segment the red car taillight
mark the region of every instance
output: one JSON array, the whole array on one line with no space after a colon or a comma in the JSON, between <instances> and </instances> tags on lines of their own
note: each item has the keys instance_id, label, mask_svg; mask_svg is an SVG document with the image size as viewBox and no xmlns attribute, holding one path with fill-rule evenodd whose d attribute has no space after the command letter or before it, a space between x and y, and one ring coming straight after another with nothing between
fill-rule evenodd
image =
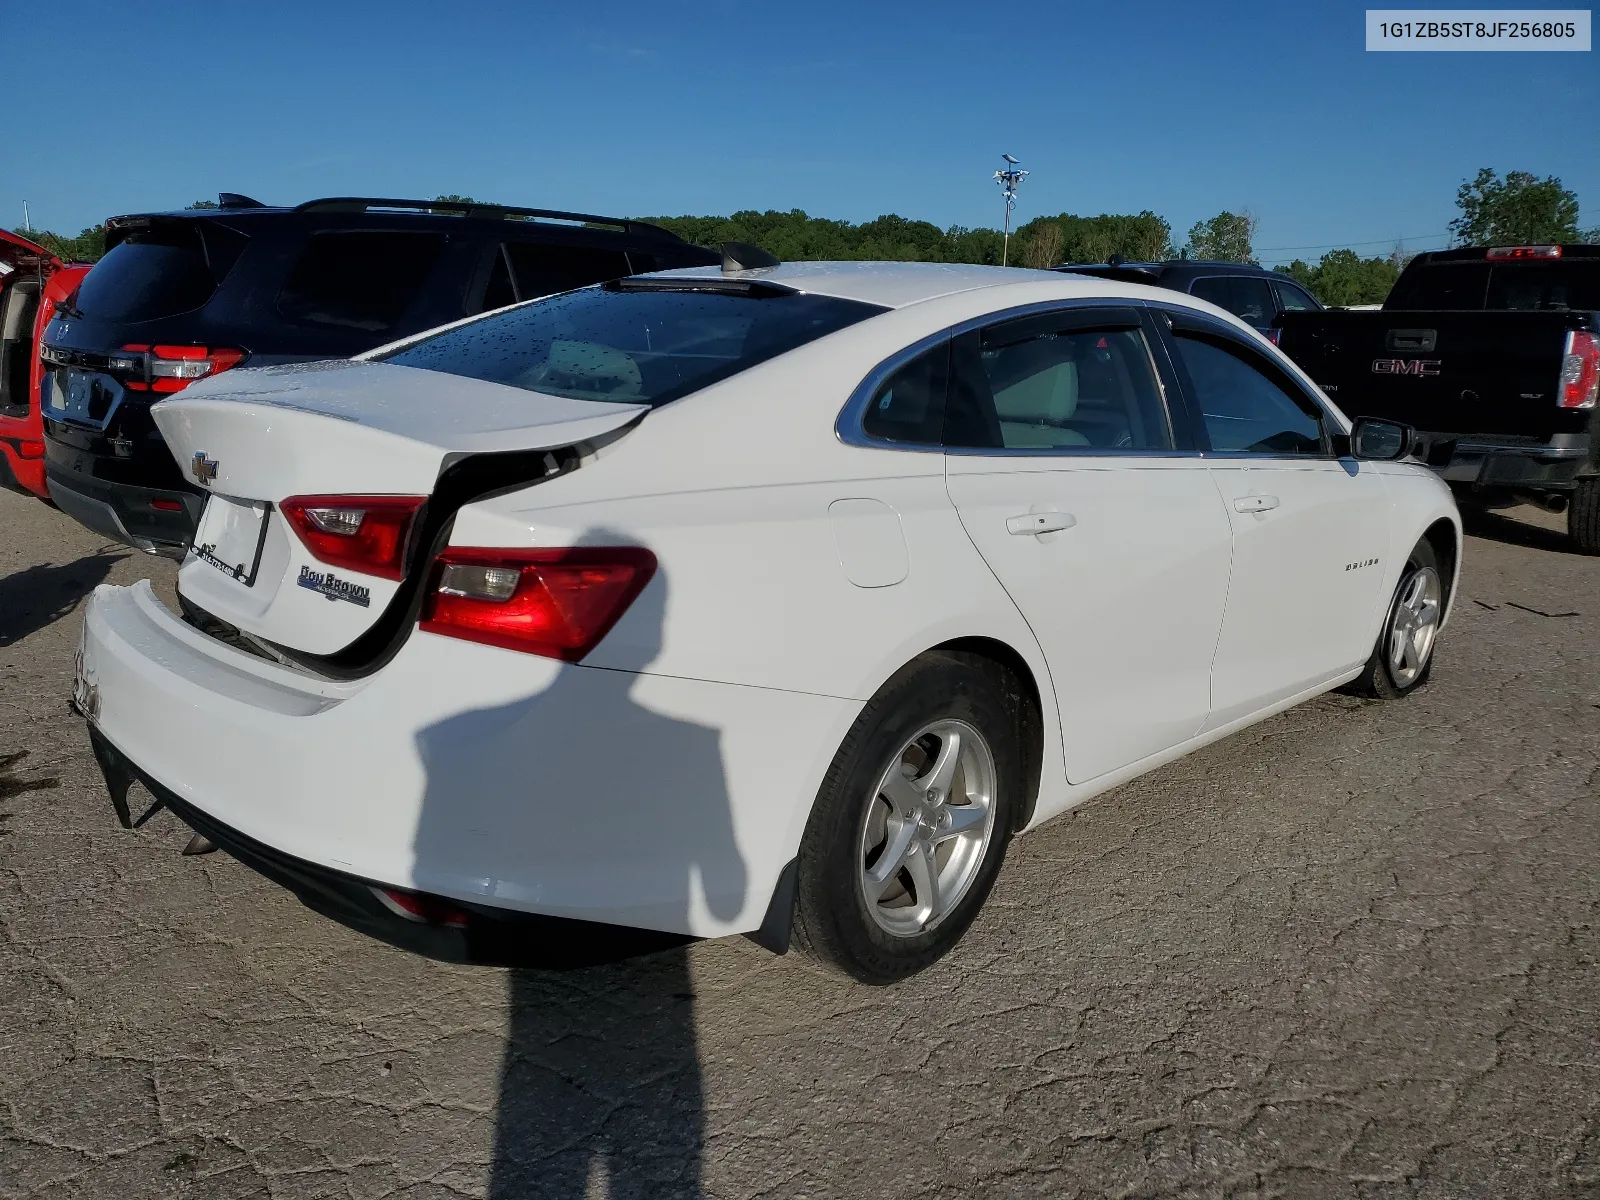
<instances>
[{"instance_id":1,"label":"red car taillight","mask_svg":"<svg viewBox=\"0 0 1600 1200\"><path fill-rule=\"evenodd\" d=\"M405 549L412 521L426 498L418 496L297 496L282 501L278 506L297 536L316 559L324 563L375 576L397 580L403 578Z\"/></svg>"},{"instance_id":2,"label":"red car taillight","mask_svg":"<svg viewBox=\"0 0 1600 1200\"><path fill-rule=\"evenodd\" d=\"M1557 393L1557 406L1568 409L1589 409L1594 407L1600 390L1600 337L1587 331L1569 331L1566 339Z\"/></svg>"},{"instance_id":3,"label":"red car taillight","mask_svg":"<svg viewBox=\"0 0 1600 1200\"><path fill-rule=\"evenodd\" d=\"M146 355L148 380L131 380L124 385L131 390L147 390L159 393L176 393L195 380L219 373L238 365L246 356L245 352L235 348L158 344L127 344L121 350Z\"/></svg>"},{"instance_id":4,"label":"red car taillight","mask_svg":"<svg viewBox=\"0 0 1600 1200\"><path fill-rule=\"evenodd\" d=\"M651 551L637 547L579 547L531 550L448 549L437 558L418 625L422 630L572 662L579 661L597 646L651 579L658 563Z\"/></svg>"}]
</instances>

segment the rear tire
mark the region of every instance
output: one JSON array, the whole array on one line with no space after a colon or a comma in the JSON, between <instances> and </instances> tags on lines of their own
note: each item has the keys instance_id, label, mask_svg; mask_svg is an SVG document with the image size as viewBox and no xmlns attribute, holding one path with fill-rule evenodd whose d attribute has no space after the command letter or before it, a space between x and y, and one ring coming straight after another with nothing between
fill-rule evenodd
<instances>
[{"instance_id":1,"label":"rear tire","mask_svg":"<svg viewBox=\"0 0 1600 1200\"><path fill-rule=\"evenodd\" d=\"M1579 479L1571 496L1568 511L1569 536L1575 549L1584 555L1600 555L1600 476Z\"/></svg>"},{"instance_id":2,"label":"rear tire","mask_svg":"<svg viewBox=\"0 0 1600 1200\"><path fill-rule=\"evenodd\" d=\"M820 965L868 984L886 984L928 967L952 948L971 924L999 873L1025 785L1024 701L1016 679L995 662L969 653L936 651L918 657L891 678L867 704L845 738L825 778L802 839L792 944Z\"/></svg>"},{"instance_id":3,"label":"rear tire","mask_svg":"<svg viewBox=\"0 0 1600 1200\"><path fill-rule=\"evenodd\" d=\"M1376 644L1362 674L1347 686L1347 691L1374 699L1395 700L1410 694L1424 685L1430 678L1439 624L1444 612L1446 585L1439 573L1437 557L1430 543L1423 538L1412 551L1388 605Z\"/></svg>"}]
</instances>

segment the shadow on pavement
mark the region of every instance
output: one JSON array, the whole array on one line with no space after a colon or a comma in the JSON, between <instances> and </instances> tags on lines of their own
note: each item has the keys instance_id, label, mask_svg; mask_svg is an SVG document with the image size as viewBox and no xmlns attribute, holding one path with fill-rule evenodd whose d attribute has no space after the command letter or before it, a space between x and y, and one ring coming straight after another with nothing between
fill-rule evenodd
<instances>
[{"instance_id":1,"label":"shadow on pavement","mask_svg":"<svg viewBox=\"0 0 1600 1200\"><path fill-rule=\"evenodd\" d=\"M719 729L650 708L653 677L640 673L660 654L668 580L659 571L607 639L615 668L563 665L540 691L505 703L458 713L420 731L415 746L428 777L414 842L414 880L422 890L503 898L630 918L660 928L687 928L698 910L729 920L745 906L748 873L734 837ZM602 926L577 926L520 960L569 970L518 969L509 974L511 1020L502 1065L490 1197L494 1200L601 1197L699 1197L704 1120L692 984L686 947L662 948L664 938ZM632 539L597 529L577 544L615 545ZM605 962L642 948L657 952L626 962Z\"/></svg>"},{"instance_id":2,"label":"shadow on pavement","mask_svg":"<svg viewBox=\"0 0 1600 1200\"><path fill-rule=\"evenodd\" d=\"M67 564L31 566L0 579L0 647L9 646L46 627L72 612L84 597L107 578L113 566L128 555L103 550Z\"/></svg>"},{"instance_id":3,"label":"shadow on pavement","mask_svg":"<svg viewBox=\"0 0 1600 1200\"><path fill-rule=\"evenodd\" d=\"M1465 534L1509 544L1565 554L1577 554L1566 532L1524 522L1498 512L1465 507L1460 510Z\"/></svg>"}]
</instances>

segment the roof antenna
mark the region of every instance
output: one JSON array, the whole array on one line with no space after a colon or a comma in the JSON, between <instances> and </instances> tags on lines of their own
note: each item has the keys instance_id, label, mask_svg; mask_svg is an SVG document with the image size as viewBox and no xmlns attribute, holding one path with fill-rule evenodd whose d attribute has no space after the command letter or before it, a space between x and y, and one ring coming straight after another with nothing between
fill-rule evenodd
<instances>
[{"instance_id":1,"label":"roof antenna","mask_svg":"<svg viewBox=\"0 0 1600 1200\"><path fill-rule=\"evenodd\" d=\"M730 241L721 244L722 260L721 269L723 274L729 274L781 265L780 260L759 247L749 243Z\"/></svg>"},{"instance_id":2,"label":"roof antenna","mask_svg":"<svg viewBox=\"0 0 1600 1200\"><path fill-rule=\"evenodd\" d=\"M261 202L244 195L232 192L220 192L218 198L218 206L222 209L247 208L257 208L264 207Z\"/></svg>"},{"instance_id":3,"label":"roof antenna","mask_svg":"<svg viewBox=\"0 0 1600 1200\"><path fill-rule=\"evenodd\" d=\"M1119 252L1114 252L1107 258L1107 264L1114 267L1124 265L1128 260Z\"/></svg>"}]
</instances>

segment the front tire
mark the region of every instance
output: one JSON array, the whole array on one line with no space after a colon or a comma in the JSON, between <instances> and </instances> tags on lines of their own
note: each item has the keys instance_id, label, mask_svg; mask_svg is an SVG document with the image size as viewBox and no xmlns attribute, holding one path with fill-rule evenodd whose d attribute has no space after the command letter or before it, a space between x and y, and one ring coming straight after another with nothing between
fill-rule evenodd
<instances>
[{"instance_id":1,"label":"front tire","mask_svg":"<svg viewBox=\"0 0 1600 1200\"><path fill-rule=\"evenodd\" d=\"M1024 701L1013 675L990 660L962 652L929 652L905 666L880 689L852 726L825 777L801 844L793 934L795 948L822 965L866 983L886 984L926 968L951 949L976 917L1000 869L1024 788Z\"/></svg>"},{"instance_id":2,"label":"front tire","mask_svg":"<svg viewBox=\"0 0 1600 1200\"><path fill-rule=\"evenodd\" d=\"M1423 686L1431 675L1435 645L1445 603L1444 584L1433 547L1424 539L1412 550L1390 602L1375 646L1362 674L1347 689L1370 698L1392 700L1405 696Z\"/></svg>"},{"instance_id":3,"label":"front tire","mask_svg":"<svg viewBox=\"0 0 1600 1200\"><path fill-rule=\"evenodd\" d=\"M1568 511L1569 536L1575 549L1584 555L1600 555L1600 477L1591 477L1578 480L1570 500Z\"/></svg>"}]
</instances>

